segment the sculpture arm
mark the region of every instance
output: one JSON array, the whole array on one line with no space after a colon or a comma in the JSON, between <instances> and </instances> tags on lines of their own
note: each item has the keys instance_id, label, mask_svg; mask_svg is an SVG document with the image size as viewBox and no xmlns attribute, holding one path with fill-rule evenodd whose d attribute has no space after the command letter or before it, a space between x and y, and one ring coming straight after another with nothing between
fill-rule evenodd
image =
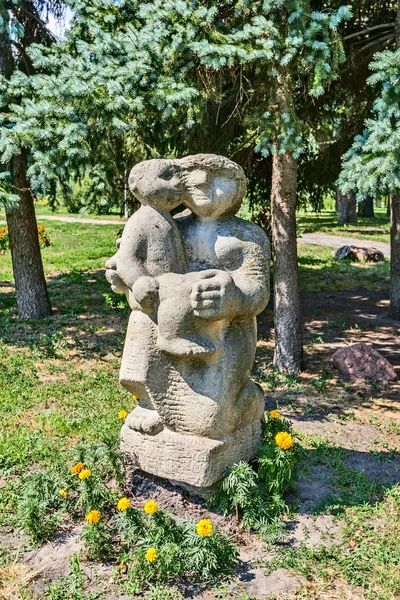
<instances>
[{"instance_id":1,"label":"sculpture arm","mask_svg":"<svg viewBox=\"0 0 400 600\"><path fill-rule=\"evenodd\" d=\"M243 242L243 258L241 266L234 271L210 270L199 273L199 279L192 288L191 303L195 316L211 320L218 320L226 318L248 318L259 314L267 305L269 298L269 272L270 248L268 239L262 231L257 228L257 232L253 232L252 240Z\"/></svg>"}]
</instances>

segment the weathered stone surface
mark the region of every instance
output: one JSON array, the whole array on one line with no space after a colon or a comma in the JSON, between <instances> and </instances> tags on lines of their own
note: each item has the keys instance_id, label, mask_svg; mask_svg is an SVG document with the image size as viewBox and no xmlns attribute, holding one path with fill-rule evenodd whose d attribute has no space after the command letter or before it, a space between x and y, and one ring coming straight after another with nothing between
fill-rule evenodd
<instances>
[{"instance_id":1,"label":"weathered stone surface","mask_svg":"<svg viewBox=\"0 0 400 600\"><path fill-rule=\"evenodd\" d=\"M246 180L242 168L224 157L206 154L174 160L157 159L140 163L133 168L129 180L131 189L142 205L126 225L116 253L107 263L107 278L115 292L126 294L132 311L128 326L120 373L120 383L140 400L140 404L128 417L122 431L122 446L142 470L191 486L207 487L215 483L229 464L250 458L258 446L264 405L263 392L249 378L254 358L256 342L256 317L265 307L269 298L269 269L270 251L268 238L258 226L235 217L246 189ZM188 210L173 218L169 212L183 203Z\"/></svg>"},{"instance_id":2,"label":"weathered stone surface","mask_svg":"<svg viewBox=\"0 0 400 600\"><path fill-rule=\"evenodd\" d=\"M397 376L391 364L377 351L370 345L360 342L350 346L337 350L332 357L334 365L343 376L349 379L368 379L385 382L397 380Z\"/></svg>"},{"instance_id":3,"label":"weathered stone surface","mask_svg":"<svg viewBox=\"0 0 400 600\"><path fill-rule=\"evenodd\" d=\"M201 491L208 488L221 479L227 467L241 460L250 460L259 448L261 428L261 420L257 422L233 433L226 438L216 440L205 437L184 435L164 428L156 435L144 435L125 424L121 433L121 449L128 454L136 466L148 473L153 473L157 471L158 476L190 487L191 490L201 489Z\"/></svg>"},{"instance_id":4,"label":"weathered stone surface","mask_svg":"<svg viewBox=\"0 0 400 600\"><path fill-rule=\"evenodd\" d=\"M382 252L374 247L364 247L350 246L346 245L339 248L332 253L332 256L340 260L346 259L351 261L364 262L377 262L384 261L384 256Z\"/></svg>"}]
</instances>

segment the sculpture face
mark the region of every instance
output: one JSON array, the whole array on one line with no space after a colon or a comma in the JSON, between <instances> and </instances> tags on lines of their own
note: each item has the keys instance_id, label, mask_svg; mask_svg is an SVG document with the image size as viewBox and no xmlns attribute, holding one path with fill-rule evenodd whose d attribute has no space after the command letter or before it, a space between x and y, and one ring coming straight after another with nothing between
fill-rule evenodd
<instances>
[{"instance_id":1,"label":"sculpture face","mask_svg":"<svg viewBox=\"0 0 400 600\"><path fill-rule=\"evenodd\" d=\"M220 174L211 172L204 169L196 169L187 171L184 176L186 184L187 196L184 203L191 209L193 213L202 218L212 217L214 219L225 214L233 212L234 208L237 204L238 186L236 179L229 176L231 174Z\"/></svg>"},{"instance_id":2,"label":"sculpture face","mask_svg":"<svg viewBox=\"0 0 400 600\"><path fill-rule=\"evenodd\" d=\"M138 200L144 205L152 206L161 210L170 211L175 208L181 203L181 199L183 188L180 175L181 170L178 164L173 160L159 159L153 159L139 163L131 170L129 178L129 186L131 191Z\"/></svg>"}]
</instances>

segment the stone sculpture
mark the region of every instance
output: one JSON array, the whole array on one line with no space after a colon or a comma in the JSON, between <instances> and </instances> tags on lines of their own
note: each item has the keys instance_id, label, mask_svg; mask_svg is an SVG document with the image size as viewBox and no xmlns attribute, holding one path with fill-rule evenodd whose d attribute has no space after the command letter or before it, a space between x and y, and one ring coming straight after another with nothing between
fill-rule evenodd
<instances>
[{"instance_id":1,"label":"stone sculpture","mask_svg":"<svg viewBox=\"0 0 400 600\"><path fill-rule=\"evenodd\" d=\"M265 307L269 298L269 271L270 251L268 238L257 225L235 217L246 191L246 180L241 167L224 157L210 154L201 154L174 160L154 159L137 164L130 173L129 187L142 206L126 224L115 255L106 262L106 276L115 292L126 294L132 310L128 326L120 373L120 383L141 401L127 418L121 432L122 449L131 456L138 468L201 492L219 480L229 465L252 457L258 448L264 405L263 392L249 377L254 359L256 340L256 317ZM182 205L185 210L172 218L171 211Z\"/></svg>"}]
</instances>

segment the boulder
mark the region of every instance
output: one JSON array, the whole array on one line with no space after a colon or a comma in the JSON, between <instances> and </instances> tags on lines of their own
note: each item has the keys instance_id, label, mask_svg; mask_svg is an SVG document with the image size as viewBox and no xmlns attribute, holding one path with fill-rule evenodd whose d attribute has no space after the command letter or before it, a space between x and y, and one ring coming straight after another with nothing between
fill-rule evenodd
<instances>
[{"instance_id":1,"label":"boulder","mask_svg":"<svg viewBox=\"0 0 400 600\"><path fill-rule=\"evenodd\" d=\"M397 375L389 361L371 346L363 342L359 342L344 348L337 350L332 357L333 363L342 376L349 379L367 379L384 382L393 381L397 379Z\"/></svg>"},{"instance_id":2,"label":"boulder","mask_svg":"<svg viewBox=\"0 0 400 600\"><path fill-rule=\"evenodd\" d=\"M377 262L384 261L384 257L383 253L374 247L364 247L350 246L346 245L339 248L332 253L332 256L340 260L346 259L351 261L364 262Z\"/></svg>"}]
</instances>

